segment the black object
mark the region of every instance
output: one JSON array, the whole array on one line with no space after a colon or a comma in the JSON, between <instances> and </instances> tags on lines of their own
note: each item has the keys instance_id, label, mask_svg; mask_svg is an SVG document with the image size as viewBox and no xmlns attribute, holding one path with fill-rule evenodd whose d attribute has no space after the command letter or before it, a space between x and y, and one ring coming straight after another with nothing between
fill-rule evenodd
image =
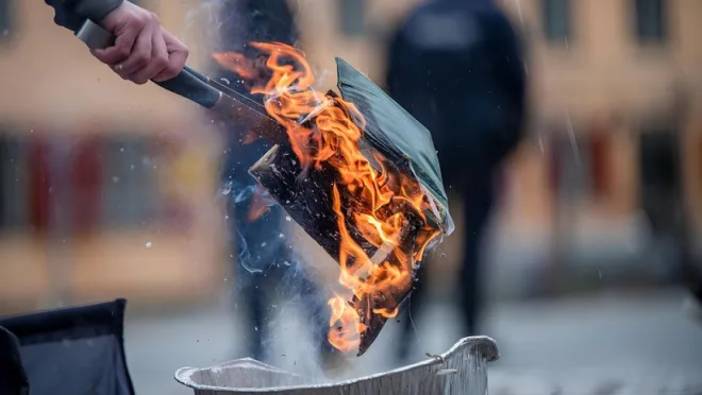
<instances>
[{"instance_id":1,"label":"black object","mask_svg":"<svg viewBox=\"0 0 702 395\"><path fill-rule=\"evenodd\" d=\"M208 78L187 66L182 70L177 76L170 80L156 83L160 86L174 93L178 94L207 108L211 108L215 106L220 96L220 91L210 86L207 82Z\"/></svg>"},{"instance_id":2,"label":"black object","mask_svg":"<svg viewBox=\"0 0 702 395\"><path fill-rule=\"evenodd\" d=\"M126 300L118 299L112 302L80 307L68 308L0 319L0 324L12 333L19 341L19 352L31 389L31 395L55 394L88 395L133 395L134 391L131 379L127 368L123 345L123 320ZM20 372L12 380L22 379Z\"/></svg>"},{"instance_id":3,"label":"black object","mask_svg":"<svg viewBox=\"0 0 702 395\"><path fill-rule=\"evenodd\" d=\"M21 361L19 341L12 333L5 328L0 326L0 394L15 395L22 395L29 394L29 384Z\"/></svg>"}]
</instances>

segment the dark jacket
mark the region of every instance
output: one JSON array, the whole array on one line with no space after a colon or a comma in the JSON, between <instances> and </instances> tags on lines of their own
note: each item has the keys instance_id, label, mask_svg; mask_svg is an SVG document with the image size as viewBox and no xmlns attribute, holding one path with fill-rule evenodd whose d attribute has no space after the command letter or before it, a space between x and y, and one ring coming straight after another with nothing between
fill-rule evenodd
<instances>
[{"instance_id":1,"label":"dark jacket","mask_svg":"<svg viewBox=\"0 0 702 395\"><path fill-rule=\"evenodd\" d=\"M487 174L518 142L522 133L525 110L525 73L519 41L508 20L498 7L487 0L432 0L414 10L400 28L391 44L387 84L392 96L431 131L439 156L445 181L452 183L473 177L466 175L466 169L471 169L480 174Z\"/></svg>"},{"instance_id":2,"label":"dark jacket","mask_svg":"<svg viewBox=\"0 0 702 395\"><path fill-rule=\"evenodd\" d=\"M46 3L55 9L55 15L54 20L56 24L63 26L71 30L76 31L79 29L85 19L89 19L98 22L104 18L108 14L119 6L123 0L45 0Z\"/></svg>"},{"instance_id":3,"label":"dark jacket","mask_svg":"<svg viewBox=\"0 0 702 395\"><path fill-rule=\"evenodd\" d=\"M253 222L247 219L255 200L254 193L256 182L248 173L248 169L271 147L270 143L262 139L247 144L243 143L249 130L243 130L235 122L229 129L228 146L223 159L222 179L225 184L231 184L234 198L229 201L234 220L230 221L235 227L232 233L239 236L235 244L241 265L256 269L263 269L288 258L288 242L279 236L283 234L283 210L277 205L270 207L267 213ZM297 38L297 32L292 11L284 0L223 0L221 4L220 25L217 30L221 37L217 45L217 50L241 52L253 57L256 51L248 45L252 41L275 41L293 44ZM213 75L222 77L231 82L230 86L240 92L248 92L250 87L234 74L216 66ZM251 99L261 102L261 95L250 95Z\"/></svg>"}]
</instances>

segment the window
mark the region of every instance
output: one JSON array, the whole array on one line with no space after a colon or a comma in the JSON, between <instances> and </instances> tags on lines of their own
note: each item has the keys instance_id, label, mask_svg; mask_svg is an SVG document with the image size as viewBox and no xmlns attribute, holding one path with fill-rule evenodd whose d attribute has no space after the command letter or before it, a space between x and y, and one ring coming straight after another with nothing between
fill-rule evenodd
<instances>
[{"instance_id":1,"label":"window","mask_svg":"<svg viewBox=\"0 0 702 395\"><path fill-rule=\"evenodd\" d=\"M148 140L127 135L112 137L103 142L104 146L104 166L103 170L104 188L102 192L103 206L103 220L106 226L130 226L137 225L151 219L155 209L156 197L155 173L150 152L150 144Z\"/></svg>"},{"instance_id":2,"label":"window","mask_svg":"<svg viewBox=\"0 0 702 395\"><path fill-rule=\"evenodd\" d=\"M637 37L640 43L662 43L666 38L666 12L664 0L635 0L635 15L636 31Z\"/></svg>"},{"instance_id":3,"label":"window","mask_svg":"<svg viewBox=\"0 0 702 395\"><path fill-rule=\"evenodd\" d=\"M567 43L570 39L571 33L571 7L570 0L542 0L542 13L543 29L546 39L552 43Z\"/></svg>"},{"instance_id":4,"label":"window","mask_svg":"<svg viewBox=\"0 0 702 395\"><path fill-rule=\"evenodd\" d=\"M8 40L11 35L13 25L12 25L14 13L14 0L0 0L0 44L3 42Z\"/></svg>"},{"instance_id":5,"label":"window","mask_svg":"<svg viewBox=\"0 0 702 395\"><path fill-rule=\"evenodd\" d=\"M348 36L358 36L364 33L365 27L365 10L366 0L340 0L338 9L341 31Z\"/></svg>"},{"instance_id":6,"label":"window","mask_svg":"<svg viewBox=\"0 0 702 395\"><path fill-rule=\"evenodd\" d=\"M27 220L26 216L28 195L27 194L27 183L26 164L27 160L25 146L15 135L0 133L0 231L8 229L22 228L26 224Z\"/></svg>"},{"instance_id":7,"label":"window","mask_svg":"<svg viewBox=\"0 0 702 395\"><path fill-rule=\"evenodd\" d=\"M640 139L639 165L640 171L640 197L643 210L648 217L654 233L659 235L666 233L674 235L682 217L681 209L682 193L682 186L678 137L673 128L669 127L649 127L643 130Z\"/></svg>"}]
</instances>

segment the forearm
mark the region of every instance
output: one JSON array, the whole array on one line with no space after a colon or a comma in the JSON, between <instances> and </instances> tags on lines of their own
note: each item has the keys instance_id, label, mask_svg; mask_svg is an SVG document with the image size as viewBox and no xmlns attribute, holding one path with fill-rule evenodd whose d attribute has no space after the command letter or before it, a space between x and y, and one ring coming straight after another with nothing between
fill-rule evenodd
<instances>
[{"instance_id":1,"label":"forearm","mask_svg":"<svg viewBox=\"0 0 702 395\"><path fill-rule=\"evenodd\" d=\"M74 31L78 29L86 17L95 21L101 21L105 16L118 7L119 7L123 0L45 0L46 3L55 9L55 16L54 21L58 24Z\"/></svg>"}]
</instances>

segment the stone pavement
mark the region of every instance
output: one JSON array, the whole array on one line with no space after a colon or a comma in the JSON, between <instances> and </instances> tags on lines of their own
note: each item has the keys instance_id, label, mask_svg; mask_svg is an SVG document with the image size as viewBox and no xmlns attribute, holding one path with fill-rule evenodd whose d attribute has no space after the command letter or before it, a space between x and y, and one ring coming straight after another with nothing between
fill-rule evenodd
<instances>
[{"instance_id":1,"label":"stone pavement","mask_svg":"<svg viewBox=\"0 0 702 395\"><path fill-rule=\"evenodd\" d=\"M691 317L683 308L686 293L678 288L657 291L621 292L606 292L581 296L547 300L500 303L488 309L484 333L496 339L502 357L489 370L490 393L500 395L523 394L702 394L702 322ZM192 311L147 316L128 313L125 334L129 366L138 394L186 394L191 393L173 380L173 371L182 366L207 366L241 356L240 325L230 313L226 301ZM287 306L275 321L275 334L269 345L271 362L275 365L304 374L320 374L319 362L310 355L307 333L294 306ZM413 359L421 359L426 352L435 353L444 351L460 337L457 317L450 305L433 303L422 317L417 317L416 348ZM390 323L367 354L360 358L351 358L346 364L348 375L370 373L398 366L393 354L398 325Z\"/></svg>"}]
</instances>

